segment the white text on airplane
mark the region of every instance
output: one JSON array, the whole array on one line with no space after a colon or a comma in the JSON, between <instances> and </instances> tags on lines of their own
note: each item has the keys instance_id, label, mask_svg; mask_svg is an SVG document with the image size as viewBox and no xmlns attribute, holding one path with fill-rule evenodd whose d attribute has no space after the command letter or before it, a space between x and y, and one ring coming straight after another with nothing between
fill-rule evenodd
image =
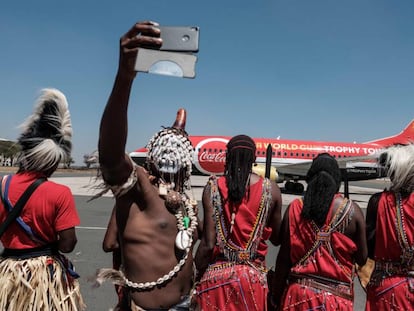
<instances>
[{"instance_id":1,"label":"white text on airplane","mask_svg":"<svg viewBox=\"0 0 414 311\"><path fill-rule=\"evenodd\" d=\"M364 154L374 154L382 150L378 148L373 148L350 146L343 146L321 145L303 144L275 143L271 143L272 149L279 150L301 150L321 152L336 153L344 153L361 154L361 152ZM256 142L256 149L266 149L270 143L263 142Z\"/></svg>"},{"instance_id":2,"label":"white text on airplane","mask_svg":"<svg viewBox=\"0 0 414 311\"><path fill-rule=\"evenodd\" d=\"M215 152L203 151L199 156L199 161L210 162L223 162L224 164L226 157L226 153L224 152Z\"/></svg>"}]
</instances>

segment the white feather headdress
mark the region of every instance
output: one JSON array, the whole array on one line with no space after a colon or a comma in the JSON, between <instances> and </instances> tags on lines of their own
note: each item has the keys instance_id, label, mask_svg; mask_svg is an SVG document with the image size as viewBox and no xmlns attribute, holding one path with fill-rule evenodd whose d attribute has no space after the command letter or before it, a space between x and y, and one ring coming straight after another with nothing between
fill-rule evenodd
<instances>
[{"instance_id":1,"label":"white feather headdress","mask_svg":"<svg viewBox=\"0 0 414 311\"><path fill-rule=\"evenodd\" d=\"M35 104L34 111L20 127L22 131L18 141L22 148L22 151L19 159L21 168L27 171L39 171L43 172L52 169L59 163L69 158L72 147L72 128L68 104L65 95L57 89L51 89L43 89Z\"/></svg>"},{"instance_id":2,"label":"white feather headdress","mask_svg":"<svg viewBox=\"0 0 414 311\"><path fill-rule=\"evenodd\" d=\"M383 154L383 158L385 157L385 161L382 159L385 165L387 172L388 177L390 177L392 185L391 185L390 189L397 192L400 191L404 191L409 193L414 191L414 144L410 144L403 146L395 146L391 147Z\"/></svg>"}]
</instances>

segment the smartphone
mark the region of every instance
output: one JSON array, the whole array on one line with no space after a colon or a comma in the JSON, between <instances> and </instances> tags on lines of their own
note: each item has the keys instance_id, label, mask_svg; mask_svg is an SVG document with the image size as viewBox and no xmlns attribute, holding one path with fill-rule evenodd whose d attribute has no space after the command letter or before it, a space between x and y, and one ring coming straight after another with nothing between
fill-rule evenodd
<instances>
[{"instance_id":1,"label":"smartphone","mask_svg":"<svg viewBox=\"0 0 414 311\"><path fill-rule=\"evenodd\" d=\"M163 39L163 43L160 50L165 51L188 52L196 53L199 49L199 27L195 26L159 26L161 33L160 37Z\"/></svg>"}]
</instances>

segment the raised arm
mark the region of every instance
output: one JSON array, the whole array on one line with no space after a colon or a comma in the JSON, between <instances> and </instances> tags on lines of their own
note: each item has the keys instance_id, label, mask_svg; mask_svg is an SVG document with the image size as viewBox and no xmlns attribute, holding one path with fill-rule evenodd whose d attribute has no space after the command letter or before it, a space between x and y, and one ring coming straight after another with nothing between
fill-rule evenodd
<instances>
[{"instance_id":1,"label":"raised arm","mask_svg":"<svg viewBox=\"0 0 414 311\"><path fill-rule=\"evenodd\" d=\"M118 71L114 83L113 88L107 103L101 120L98 145L100 166L103 178L108 184L113 185L121 184L125 182L130 174L133 166L125 155L125 148L127 137L128 124L127 119L127 113L129 98L133 81L136 75L134 68L139 47L146 47L159 48L162 43L160 37L160 31L157 23L146 21L137 23L124 35L120 38L120 49Z\"/></svg>"}]
</instances>

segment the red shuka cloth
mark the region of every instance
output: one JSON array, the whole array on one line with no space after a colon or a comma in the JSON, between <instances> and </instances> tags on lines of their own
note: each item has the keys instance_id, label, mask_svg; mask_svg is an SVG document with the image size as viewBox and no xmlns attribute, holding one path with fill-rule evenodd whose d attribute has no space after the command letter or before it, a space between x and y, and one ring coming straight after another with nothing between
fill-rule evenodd
<instances>
[{"instance_id":1,"label":"red shuka cloth","mask_svg":"<svg viewBox=\"0 0 414 311\"><path fill-rule=\"evenodd\" d=\"M405 275L393 275L383 279L378 283L370 282L367 287L367 298L366 311L377 310L414 310L414 277ZM402 253L401 247L398 241L398 236L396 226L397 215L396 214L396 198L394 192L384 191L381 195L378 205L376 227L376 236L374 258L375 262L401 262L400 257ZM414 193L402 200L403 206L405 232L408 244L413 246L414 242Z\"/></svg>"},{"instance_id":2,"label":"red shuka cloth","mask_svg":"<svg viewBox=\"0 0 414 311\"><path fill-rule=\"evenodd\" d=\"M302 210L303 204L301 199L296 199L290 204L289 215L290 237L290 255L293 266L290 273L300 274L312 274L339 281L346 283L351 284L353 279L353 255L357 249L356 244L349 238L343 234L334 230L331 234L330 242L333 252L333 256L328 248L323 244L306 260L300 265L296 265L312 247L316 240L316 233L311 221L303 219L300 214ZM282 310L311 310L321 308L324 310L353 310L353 301L318 290L314 290L296 283L292 283L287 288L282 299ZM325 224L327 226L333 217L332 212L333 204L331 204ZM339 196L338 193L335 198Z\"/></svg>"}]
</instances>

